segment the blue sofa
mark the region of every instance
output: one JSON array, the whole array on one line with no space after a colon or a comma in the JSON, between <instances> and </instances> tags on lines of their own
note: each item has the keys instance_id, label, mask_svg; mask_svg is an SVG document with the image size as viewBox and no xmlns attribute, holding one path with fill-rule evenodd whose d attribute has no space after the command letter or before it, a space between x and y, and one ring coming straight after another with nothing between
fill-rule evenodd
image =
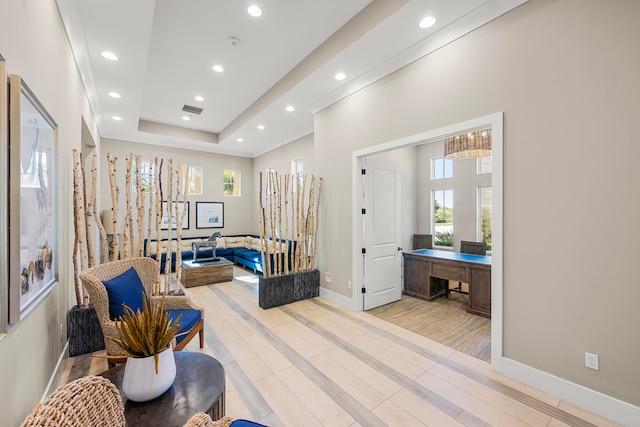
<instances>
[{"instance_id":1,"label":"blue sofa","mask_svg":"<svg viewBox=\"0 0 640 427\"><path fill-rule=\"evenodd\" d=\"M253 235L243 235L239 236L223 236L215 240L217 241L216 256L223 257L234 263L251 269L255 272L263 272L260 237ZM180 248L182 260L191 260L194 256L190 245L194 242L201 242L209 239L208 235L207 237L194 237L182 238ZM287 249L286 240L277 239L277 242L282 245L281 250L281 264L282 268L286 259L291 267L292 253L295 251L295 240ZM156 260L156 241L145 239L144 244L145 254ZM168 243L166 239L160 240L161 256L161 270L164 271L166 263L166 250ZM175 271L176 261L175 256L177 243L174 239L172 243L171 271ZM212 251L208 249L198 251L199 257L206 258L212 256ZM273 254L270 256L273 267L275 260ZM288 248L288 256L284 257L284 253ZM273 245L273 241L269 238L269 242ZM146 251L149 246L149 252Z\"/></svg>"}]
</instances>

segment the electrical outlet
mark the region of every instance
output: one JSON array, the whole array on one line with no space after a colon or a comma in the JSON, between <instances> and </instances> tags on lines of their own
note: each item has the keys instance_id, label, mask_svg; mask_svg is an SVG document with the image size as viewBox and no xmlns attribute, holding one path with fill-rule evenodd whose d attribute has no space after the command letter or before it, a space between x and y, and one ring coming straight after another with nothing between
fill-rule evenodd
<instances>
[{"instance_id":1,"label":"electrical outlet","mask_svg":"<svg viewBox=\"0 0 640 427\"><path fill-rule=\"evenodd\" d=\"M64 325L62 324L59 325L60 331L60 340L62 344L64 341Z\"/></svg>"},{"instance_id":2,"label":"electrical outlet","mask_svg":"<svg viewBox=\"0 0 640 427\"><path fill-rule=\"evenodd\" d=\"M347 282L348 288L349 289L353 288L352 287L352 283L353 282L349 281Z\"/></svg>"},{"instance_id":3,"label":"electrical outlet","mask_svg":"<svg viewBox=\"0 0 640 427\"><path fill-rule=\"evenodd\" d=\"M331 273L330 272L326 272L325 275L325 279L327 283L331 283L332 279L331 277Z\"/></svg>"},{"instance_id":4,"label":"electrical outlet","mask_svg":"<svg viewBox=\"0 0 640 427\"><path fill-rule=\"evenodd\" d=\"M588 352L585 352L585 366L590 369L599 370L599 357L597 354L593 354Z\"/></svg>"}]
</instances>

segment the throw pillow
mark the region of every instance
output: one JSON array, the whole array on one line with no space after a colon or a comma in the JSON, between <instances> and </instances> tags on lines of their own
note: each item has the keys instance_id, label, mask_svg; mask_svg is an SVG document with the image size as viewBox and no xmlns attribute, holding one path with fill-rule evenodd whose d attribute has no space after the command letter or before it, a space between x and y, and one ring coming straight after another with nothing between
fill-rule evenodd
<instances>
[{"instance_id":1,"label":"throw pillow","mask_svg":"<svg viewBox=\"0 0 640 427\"><path fill-rule=\"evenodd\" d=\"M143 285L135 269L132 266L130 269L118 276L103 282L108 294L109 302L109 312L111 320L113 320L124 315L123 303L135 312L142 309L142 295L146 293Z\"/></svg>"}]
</instances>

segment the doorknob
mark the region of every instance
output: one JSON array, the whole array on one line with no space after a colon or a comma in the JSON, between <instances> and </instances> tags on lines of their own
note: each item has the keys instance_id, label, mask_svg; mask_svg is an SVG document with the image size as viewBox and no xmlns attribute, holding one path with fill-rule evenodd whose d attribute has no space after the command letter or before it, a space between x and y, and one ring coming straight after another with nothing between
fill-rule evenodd
<instances>
[{"instance_id":1,"label":"doorknob","mask_svg":"<svg viewBox=\"0 0 640 427\"><path fill-rule=\"evenodd\" d=\"M398 251L402 251L402 248L400 247L397 248Z\"/></svg>"}]
</instances>

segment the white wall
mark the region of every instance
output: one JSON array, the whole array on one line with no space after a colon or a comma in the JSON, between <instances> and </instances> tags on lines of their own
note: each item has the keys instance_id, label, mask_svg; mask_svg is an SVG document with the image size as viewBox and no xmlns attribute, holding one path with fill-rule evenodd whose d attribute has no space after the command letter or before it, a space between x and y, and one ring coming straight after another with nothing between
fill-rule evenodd
<instances>
[{"instance_id":1,"label":"white wall","mask_svg":"<svg viewBox=\"0 0 640 427\"><path fill-rule=\"evenodd\" d=\"M640 147L635 138L637 118L640 112L640 81L637 77L640 55L636 54L640 31L634 20L640 13L639 1L530 0L526 4L326 109L315 115L315 153L319 174L326 178L324 207L325 237L332 248L320 260L321 271L330 264L334 283L344 284L352 274L351 237L351 152L500 111L504 111L504 358L546 379L558 378L634 405L640 405L640 370L636 369L635 355L640 354L640 340L635 340L640 314L636 308L640 295L633 269L640 224L637 220L640 196L634 185L640 181L640 170L636 165ZM584 368L584 351L600 354L600 372ZM603 410L602 406L588 405L594 411ZM607 220L613 210L616 219ZM335 291L347 296L346 289Z\"/></svg>"},{"instance_id":2,"label":"white wall","mask_svg":"<svg viewBox=\"0 0 640 427\"><path fill-rule=\"evenodd\" d=\"M53 195L59 199L58 242L59 282L52 292L22 321L10 327L7 334L0 337L0 392L0 426L17 426L40 400L63 352L66 339L66 313L74 303L73 276L71 257L73 239L71 198L72 192L72 148L80 149L83 116L94 139L98 141L96 126L55 5L54 1L35 1L3 0L0 4L0 53L4 56L8 73L20 75L32 90L58 125L58 159L59 185ZM0 276L0 291L5 295L8 278ZM0 138L0 144L6 149L6 142L3 134ZM0 313L1 318L6 318L6 313Z\"/></svg>"}]
</instances>

